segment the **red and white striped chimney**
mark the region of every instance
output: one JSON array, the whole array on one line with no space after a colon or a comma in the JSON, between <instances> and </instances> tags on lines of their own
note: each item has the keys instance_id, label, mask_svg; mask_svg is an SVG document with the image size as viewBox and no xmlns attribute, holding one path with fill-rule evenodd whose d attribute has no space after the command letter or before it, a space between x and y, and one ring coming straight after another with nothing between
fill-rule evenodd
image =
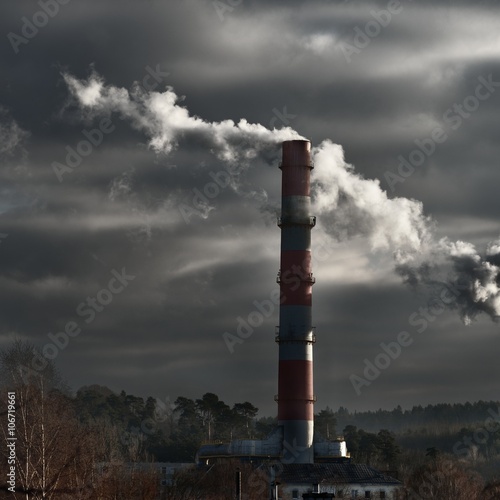
<instances>
[{"instance_id":1,"label":"red and white striped chimney","mask_svg":"<svg viewBox=\"0 0 500 500\"><path fill-rule=\"evenodd\" d=\"M284 435L283 450L283 460L296 463L314 463L313 442L313 422L315 398L313 392L313 344L315 340L312 324L312 286L314 282L311 265L311 230L315 223L315 219L310 212L310 174L313 167L311 159L310 142L306 140L291 140L282 143L282 199L281 216L278 221L281 232L281 255L280 270L277 281L280 285L281 297L279 327L276 339L279 345L278 406L278 423L283 426Z\"/></svg>"}]
</instances>

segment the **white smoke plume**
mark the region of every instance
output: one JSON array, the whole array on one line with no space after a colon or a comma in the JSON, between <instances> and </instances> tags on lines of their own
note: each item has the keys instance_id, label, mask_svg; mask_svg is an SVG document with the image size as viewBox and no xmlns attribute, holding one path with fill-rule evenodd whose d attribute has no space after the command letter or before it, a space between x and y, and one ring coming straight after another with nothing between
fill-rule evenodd
<instances>
[{"instance_id":1,"label":"white smoke plume","mask_svg":"<svg viewBox=\"0 0 500 500\"><path fill-rule=\"evenodd\" d=\"M168 153L174 149L181 138L193 138L206 144L218 158L226 162L245 161L255 157L259 153L280 142L293 139L304 139L298 133L289 127L271 130L259 124L252 124L243 119L236 123L230 119L219 122L209 122L199 117L190 115L189 110L179 104L182 99L174 91L172 87L167 87L164 92L147 92L138 84L130 91L110 85L105 85L104 80L95 72L85 81L79 80L68 74L62 74L70 90L83 110L89 115L118 113L121 118L129 119L135 128L144 132L150 139L149 145L157 152Z\"/></svg>"},{"instance_id":2,"label":"white smoke plume","mask_svg":"<svg viewBox=\"0 0 500 500\"><path fill-rule=\"evenodd\" d=\"M358 236L364 236L368 238L373 249L387 249L396 252L398 260L402 261L423 250L431 237L431 220L423 215L423 206L421 202L404 198L389 199L386 192L382 190L378 180L365 179L355 173L353 166L345 163L342 147L327 140L313 150L313 155L315 168L313 178L313 196L314 208L317 215L324 214L322 218L328 232L339 241Z\"/></svg>"},{"instance_id":3,"label":"white smoke plume","mask_svg":"<svg viewBox=\"0 0 500 500\"><path fill-rule=\"evenodd\" d=\"M411 287L427 287L433 297L438 298L444 289L453 291L453 300L440 301L445 305L458 311L463 321L468 325L478 313L485 312L496 322L500 316L500 240L490 243L482 256L471 243L459 241L453 242L446 238L437 239L434 234L434 222L424 214L422 202L398 197L390 199L381 188L378 180L365 179L354 172L354 167L345 163L342 147L325 140L321 145L313 150L315 167L313 186L314 207L327 231L336 239L340 241L358 236L367 238L373 249L385 249L393 253L397 272Z\"/></svg>"},{"instance_id":4,"label":"white smoke plume","mask_svg":"<svg viewBox=\"0 0 500 500\"><path fill-rule=\"evenodd\" d=\"M490 244L483 256L469 243L437 239L434 234L434 222L424 214L422 202L405 198L389 198L381 188L378 180L365 179L354 171L354 167L345 163L342 147L328 140L313 149L315 168L312 187L314 210L331 236L340 241L356 237L366 237L373 249L389 251L394 255L396 271L408 285L429 288L431 293L437 295L445 287L454 291L454 300L445 302L448 307L457 309L463 321L468 324L478 313L485 312L495 321L500 317L500 240ZM90 116L117 113L148 136L150 146L157 152L170 153L182 138L194 138L209 147L217 157L226 162L245 162L283 141L303 138L291 128L270 130L259 124L250 124L246 120L214 122L208 122L197 116L191 116L171 87L162 92L146 92L137 84L131 92L105 83L100 76L94 73L85 81L80 81L68 74L62 75L82 110Z\"/></svg>"}]
</instances>

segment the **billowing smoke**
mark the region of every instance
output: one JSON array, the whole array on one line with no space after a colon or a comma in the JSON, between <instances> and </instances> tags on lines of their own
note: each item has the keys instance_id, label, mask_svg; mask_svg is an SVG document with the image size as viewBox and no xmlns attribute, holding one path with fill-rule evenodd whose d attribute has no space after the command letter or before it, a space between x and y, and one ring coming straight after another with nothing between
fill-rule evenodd
<instances>
[{"instance_id":1,"label":"billowing smoke","mask_svg":"<svg viewBox=\"0 0 500 500\"><path fill-rule=\"evenodd\" d=\"M423 215L423 203L403 198L388 199L386 192L381 189L378 180L368 180L355 173L354 167L345 163L342 147L325 140L319 147L313 149L313 154L315 167L313 179L313 198L315 213L324 215L322 220L328 232L339 241L358 236L368 237L373 249L387 249L396 252L398 261L402 261L423 250L431 238L431 221Z\"/></svg>"},{"instance_id":2,"label":"billowing smoke","mask_svg":"<svg viewBox=\"0 0 500 500\"><path fill-rule=\"evenodd\" d=\"M315 210L329 234L339 241L355 237L366 237L374 249L385 249L393 252L397 273L412 287L427 287L433 299L453 309L457 309L463 321L467 324L480 312L486 312L494 321L500 317L500 240L490 243L482 256L471 243L459 241L452 242L446 238L436 239L432 220L424 215L422 203L404 198L388 198L386 192L382 190L378 180L365 179L355 173L353 167L345 163L342 147L325 140L320 146L314 149L315 170L313 188Z\"/></svg>"},{"instance_id":3,"label":"billowing smoke","mask_svg":"<svg viewBox=\"0 0 500 500\"><path fill-rule=\"evenodd\" d=\"M429 247L426 253L418 255L404 263L397 264L396 269L406 282L413 286L425 285L431 288L437 299L445 288L453 291L455 296L453 301L448 299L443 302L458 311L463 321L468 325L479 312L485 312L496 322L500 316L500 240L489 243L483 255L470 243L461 241L453 242L444 237Z\"/></svg>"},{"instance_id":4,"label":"billowing smoke","mask_svg":"<svg viewBox=\"0 0 500 500\"><path fill-rule=\"evenodd\" d=\"M471 243L435 238L433 221L424 214L422 202L399 197L389 198L381 188L378 180L365 179L354 171L354 167L345 163L342 147L329 141L325 141L313 150L315 168L313 180L313 199L315 214L320 215L322 224L331 236L340 241L362 236L369 241L372 249L389 251L394 255L396 271L410 286L428 288L432 296L443 297L443 291L448 291L441 303L453 309L457 309L463 321L469 323L479 312L485 312L495 321L500 315L500 240L490 244L482 256ZM210 148L217 157L226 162L245 162L270 148L276 150L276 144L286 140L303 138L291 128L270 130L259 124L250 124L246 120L214 122L208 122L199 117L190 115L188 110L179 104L180 99L169 86L164 92L147 92L137 85L131 92L106 84L95 72L87 81L80 81L66 74L64 78L82 110L90 116L115 112L149 137L151 147L157 152L170 153L183 138L194 138Z\"/></svg>"},{"instance_id":5,"label":"billowing smoke","mask_svg":"<svg viewBox=\"0 0 500 500\"><path fill-rule=\"evenodd\" d=\"M139 85L135 85L131 92L125 89L106 84L99 75L93 73L87 81L81 81L67 74L63 76L72 93L85 113L89 115L117 113L123 118L129 120L135 128L145 133L150 139L149 145L157 152L170 153L181 139L193 139L207 146L217 157L226 162L247 161L281 141L303 138L290 127L270 130L259 124L252 124L243 119L236 123L230 119L219 122L208 122L199 117L190 115L188 109L178 104L182 100L170 86L163 92L147 92Z\"/></svg>"}]
</instances>

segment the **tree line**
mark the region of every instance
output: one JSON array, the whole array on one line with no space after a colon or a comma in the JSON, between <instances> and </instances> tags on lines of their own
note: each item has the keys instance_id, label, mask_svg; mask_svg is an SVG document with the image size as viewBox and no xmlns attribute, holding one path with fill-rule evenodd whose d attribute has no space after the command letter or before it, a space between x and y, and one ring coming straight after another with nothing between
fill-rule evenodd
<instances>
[{"instance_id":1,"label":"tree line","mask_svg":"<svg viewBox=\"0 0 500 500\"><path fill-rule=\"evenodd\" d=\"M410 409L404 410L399 406L391 410L382 410L358 412L352 412L341 406L334 414L340 429L348 425L354 425L367 431L374 432L382 428L388 429L394 432L404 432L411 428L419 428L423 427L443 429L455 425L467 426L483 421L488 417L491 410L497 410L500 405L500 401L480 401L472 403L468 402L462 403L443 403L423 406L418 404Z\"/></svg>"},{"instance_id":2,"label":"tree line","mask_svg":"<svg viewBox=\"0 0 500 500\"><path fill-rule=\"evenodd\" d=\"M143 462L193 462L196 451L203 442L265 438L277 425L276 417L258 417L258 408L246 400L229 406L214 393L206 393L195 399L180 396L173 402L135 396L124 391L116 393L106 387L96 385L81 388L73 394L51 362L39 371L27 370L33 356L33 345L17 342L0 353L0 427L4 444L8 437L7 392L15 392L16 416L16 492L8 498L39 499L74 499L155 498L160 478L154 468L135 468L131 465ZM497 402L479 402L475 403L431 405L404 411L399 407L390 411L352 413L341 407L337 412L328 407L315 414L315 433L323 439L334 440L340 432L345 439L353 461L393 472L410 488L418 488L426 477L435 496L421 497L447 499L443 495L448 483L443 477L456 477L456 489L469 478L465 491L483 492L484 478L489 479L488 490L494 496L499 488L494 479L500 463L500 415ZM0 451L0 491L8 492L7 448L3 445ZM176 475L174 484L188 486L193 471ZM204 475L199 484L216 490L219 481ZM487 426L485 419L489 414L491 421Z\"/></svg>"}]
</instances>

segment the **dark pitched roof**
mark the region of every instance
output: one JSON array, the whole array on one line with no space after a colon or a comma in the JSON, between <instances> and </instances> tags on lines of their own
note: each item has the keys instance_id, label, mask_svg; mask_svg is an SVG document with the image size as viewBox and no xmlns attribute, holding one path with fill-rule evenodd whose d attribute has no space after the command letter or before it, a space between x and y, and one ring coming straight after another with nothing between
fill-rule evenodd
<instances>
[{"instance_id":1,"label":"dark pitched roof","mask_svg":"<svg viewBox=\"0 0 500 500\"><path fill-rule=\"evenodd\" d=\"M280 466L281 472L277 474L281 482L287 484L314 483L335 484L366 483L392 485L396 486L401 485L401 482L394 478L380 472L373 468L363 464L343 463L318 463L316 464L283 464Z\"/></svg>"}]
</instances>

